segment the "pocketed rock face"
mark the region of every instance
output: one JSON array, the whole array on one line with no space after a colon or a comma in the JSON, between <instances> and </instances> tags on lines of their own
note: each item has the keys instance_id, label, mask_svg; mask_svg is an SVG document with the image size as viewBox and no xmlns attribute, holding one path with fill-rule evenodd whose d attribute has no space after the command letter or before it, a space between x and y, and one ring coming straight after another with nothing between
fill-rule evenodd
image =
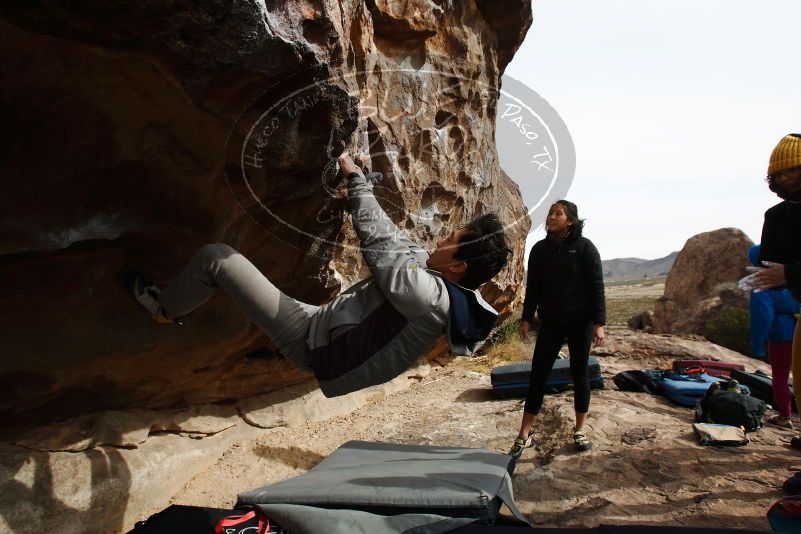
<instances>
[{"instance_id":1,"label":"pocketed rock face","mask_svg":"<svg viewBox=\"0 0 801 534\"><path fill-rule=\"evenodd\" d=\"M718 315L726 304L745 306L746 298L736 299L727 297L738 280L747 274L748 252L753 243L741 230L732 227L699 234L689 239L677 257L668 275L663 296L657 301L653 320L656 333L702 333L707 322Z\"/></svg>"},{"instance_id":2,"label":"pocketed rock face","mask_svg":"<svg viewBox=\"0 0 801 534\"><path fill-rule=\"evenodd\" d=\"M410 2L305 0L254 2L85 2L73 4L43 0L5 3L0 9L0 66L0 111L3 115L0 275L0 421L13 424L55 419L101 408L160 407L246 397L310 379L282 360L268 341L225 296L216 297L179 328L156 325L125 295L118 278L133 267L149 272L160 282L171 278L203 243L226 242L245 254L279 287L295 298L320 305L366 273L357 248L338 246L355 241L343 211L343 188L336 183L331 159L349 139L364 167L385 173L376 196L399 227L430 246L446 227L463 224L479 213L497 210L505 222L522 221L508 230L517 250L510 268L483 290L486 297L504 312L520 297L524 237L529 223L517 186L499 169L493 131L499 78L532 22L527 0Z\"/></svg>"}]
</instances>

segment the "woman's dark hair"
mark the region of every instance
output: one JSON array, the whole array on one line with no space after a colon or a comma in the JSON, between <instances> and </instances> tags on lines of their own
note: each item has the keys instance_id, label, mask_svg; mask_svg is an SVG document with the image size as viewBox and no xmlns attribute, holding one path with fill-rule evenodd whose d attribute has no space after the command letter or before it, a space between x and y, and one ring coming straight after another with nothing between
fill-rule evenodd
<instances>
[{"instance_id":1,"label":"woman's dark hair","mask_svg":"<svg viewBox=\"0 0 801 534\"><path fill-rule=\"evenodd\" d=\"M571 225L568 232L567 237L576 238L582 236L585 220L579 219L577 206L572 202L562 199L553 203L552 207L557 204L561 205Z\"/></svg>"},{"instance_id":2,"label":"woman's dark hair","mask_svg":"<svg viewBox=\"0 0 801 534\"><path fill-rule=\"evenodd\" d=\"M457 250L454 254L454 258L467 262L467 268L459 284L468 289L476 289L492 278L506 266L511 251L508 246L502 224L496 215L491 213L480 216L469 223L465 228Z\"/></svg>"}]
</instances>

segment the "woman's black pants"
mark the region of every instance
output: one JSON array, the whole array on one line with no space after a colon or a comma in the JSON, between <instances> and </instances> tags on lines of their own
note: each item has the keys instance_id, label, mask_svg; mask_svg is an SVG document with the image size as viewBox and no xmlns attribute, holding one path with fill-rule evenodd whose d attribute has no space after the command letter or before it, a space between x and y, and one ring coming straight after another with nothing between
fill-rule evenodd
<instances>
[{"instance_id":1,"label":"woman's black pants","mask_svg":"<svg viewBox=\"0 0 801 534\"><path fill-rule=\"evenodd\" d=\"M567 340L570 356L570 368L574 385L574 400L575 412L584 413L588 412L590 400L590 388L588 376L588 361L592 338L592 321L587 321L566 323L543 322L539 328L532 363L529 388L525 404L524 412L537 415L542 406L545 389L548 379L562 344Z\"/></svg>"}]
</instances>

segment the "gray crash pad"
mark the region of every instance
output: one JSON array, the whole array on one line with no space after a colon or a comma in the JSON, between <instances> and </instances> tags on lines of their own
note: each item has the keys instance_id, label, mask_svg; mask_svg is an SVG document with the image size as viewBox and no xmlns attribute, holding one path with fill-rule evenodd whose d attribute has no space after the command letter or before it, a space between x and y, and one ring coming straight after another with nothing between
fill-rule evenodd
<instances>
[{"instance_id":1,"label":"gray crash pad","mask_svg":"<svg viewBox=\"0 0 801 534\"><path fill-rule=\"evenodd\" d=\"M256 507L294 534L340 533L367 532L371 534L397 534L406 532L438 534L472 522L493 524L502 503L524 524L524 519L514 503L511 480L508 471L512 457L494 451L466 448L408 445L352 441L344 444L323 461L304 475L241 493L236 507Z\"/></svg>"}]
</instances>

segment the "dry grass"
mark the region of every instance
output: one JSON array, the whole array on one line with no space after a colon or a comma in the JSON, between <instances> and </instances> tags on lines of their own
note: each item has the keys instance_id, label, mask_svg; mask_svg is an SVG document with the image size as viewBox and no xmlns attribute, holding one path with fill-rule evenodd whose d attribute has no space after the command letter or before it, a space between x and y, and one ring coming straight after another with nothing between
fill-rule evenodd
<instances>
[{"instance_id":1,"label":"dry grass","mask_svg":"<svg viewBox=\"0 0 801 534\"><path fill-rule=\"evenodd\" d=\"M644 280L611 282L606 284L607 324L611 326L627 326L627 320L634 315L646 310L654 310L656 300L663 294L665 277Z\"/></svg>"},{"instance_id":2,"label":"dry grass","mask_svg":"<svg viewBox=\"0 0 801 534\"><path fill-rule=\"evenodd\" d=\"M619 287L650 287L660 285L664 286L667 277L654 277L654 278L631 280L605 281L605 286L609 289Z\"/></svg>"},{"instance_id":3,"label":"dry grass","mask_svg":"<svg viewBox=\"0 0 801 534\"><path fill-rule=\"evenodd\" d=\"M476 372L487 373L495 366L530 360L534 346L533 342L525 343L519 339L518 326L522 310L518 310L495 328L489 339L479 352L478 356L471 358L458 358L454 363L465 369ZM529 336L533 340L535 336Z\"/></svg>"},{"instance_id":4,"label":"dry grass","mask_svg":"<svg viewBox=\"0 0 801 534\"><path fill-rule=\"evenodd\" d=\"M611 326L627 326L627 321L634 315L647 310L654 310L655 298L641 297L628 299L607 299L607 324Z\"/></svg>"},{"instance_id":5,"label":"dry grass","mask_svg":"<svg viewBox=\"0 0 801 534\"><path fill-rule=\"evenodd\" d=\"M513 363L517 363L530 360L533 353L534 343L524 343L518 339L512 339L500 344L490 346L482 350L479 356L472 358L461 358L456 360L461 367L474 372L487 373L493 368L497 366Z\"/></svg>"}]
</instances>

